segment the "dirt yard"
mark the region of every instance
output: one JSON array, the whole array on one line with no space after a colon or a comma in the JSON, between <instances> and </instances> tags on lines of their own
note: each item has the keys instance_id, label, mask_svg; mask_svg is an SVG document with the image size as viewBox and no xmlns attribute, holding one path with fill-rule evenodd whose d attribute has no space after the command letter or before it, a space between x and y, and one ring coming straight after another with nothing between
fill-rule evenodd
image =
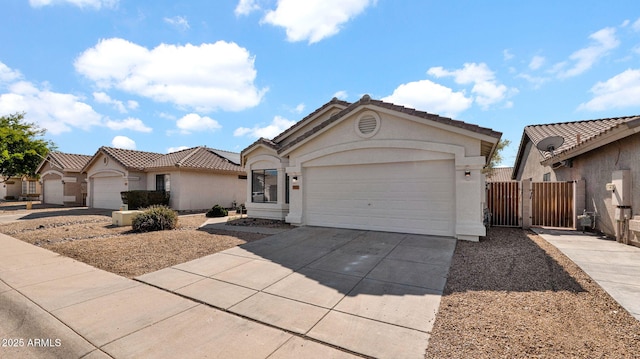
<instances>
[{"instance_id":1,"label":"dirt yard","mask_svg":"<svg viewBox=\"0 0 640 359\"><path fill-rule=\"evenodd\" d=\"M615 302L609 295L576 265L554 247L536 234L518 229L491 228L486 239L478 243L458 242L446 286L427 351L426 358L640 358L640 323Z\"/></svg>"},{"instance_id":2,"label":"dirt yard","mask_svg":"<svg viewBox=\"0 0 640 359\"><path fill-rule=\"evenodd\" d=\"M178 228L174 230L143 233L132 232L130 227L112 227L111 211L87 209L48 208L35 210L26 216L27 220L6 224L0 224L0 232L86 263L104 270L128 277L133 277L188 261L251 241L264 238L265 235L250 233L204 230L198 228L208 219L202 214L180 215L178 222ZM19 209L9 210L5 204L2 214L13 214L28 213Z\"/></svg>"},{"instance_id":3,"label":"dirt yard","mask_svg":"<svg viewBox=\"0 0 640 359\"><path fill-rule=\"evenodd\" d=\"M426 354L426 358L640 358L640 323L621 307L588 276L554 247L535 234L517 229L491 228L486 239L478 243L458 242L445 290ZM197 229L206 219L203 214L180 216L177 230L140 234L130 232L130 227L112 227L110 211L51 208L37 210L28 215L26 221L0 225L1 232L111 272L128 277L133 277L223 250L265 236L236 232L210 232ZM15 208L9 209L0 207L0 215L28 212ZM270 225L266 223L237 221L241 225Z\"/></svg>"}]
</instances>

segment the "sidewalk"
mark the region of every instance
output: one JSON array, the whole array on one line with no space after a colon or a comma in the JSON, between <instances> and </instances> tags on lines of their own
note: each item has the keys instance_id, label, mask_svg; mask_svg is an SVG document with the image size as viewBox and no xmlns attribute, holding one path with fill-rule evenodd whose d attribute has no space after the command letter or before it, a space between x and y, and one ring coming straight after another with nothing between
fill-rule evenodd
<instances>
[{"instance_id":1,"label":"sidewalk","mask_svg":"<svg viewBox=\"0 0 640 359\"><path fill-rule=\"evenodd\" d=\"M161 357L265 358L269 356L276 358L311 357L354 357L347 353L235 315L230 314L147 285L109 273L23 242L0 233L0 337L5 345L0 347L0 357L15 358L122 358Z\"/></svg>"},{"instance_id":2,"label":"sidewalk","mask_svg":"<svg viewBox=\"0 0 640 359\"><path fill-rule=\"evenodd\" d=\"M554 230L535 228L534 231L566 255L593 279L636 319L640 320L640 248L619 243L612 240L608 240L592 234L573 231Z\"/></svg>"}]
</instances>

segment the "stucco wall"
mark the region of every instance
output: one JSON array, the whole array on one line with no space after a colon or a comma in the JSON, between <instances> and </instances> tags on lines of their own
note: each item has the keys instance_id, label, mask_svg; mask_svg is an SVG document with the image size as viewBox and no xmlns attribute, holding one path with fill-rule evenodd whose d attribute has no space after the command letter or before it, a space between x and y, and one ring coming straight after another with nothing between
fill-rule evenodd
<instances>
[{"instance_id":1,"label":"stucco wall","mask_svg":"<svg viewBox=\"0 0 640 359\"><path fill-rule=\"evenodd\" d=\"M640 160L640 134L636 134L601 147L573 158L571 167L561 167L554 170L547 166L543 168L540 164L542 158L536 149L524 153L526 160L522 173L518 179L532 178L534 182L542 181L543 173L551 172L551 181L575 181L585 179L585 204L587 212L597 212L596 221L596 229L610 236L615 236L614 208L611 203L612 193L606 190L606 184L612 182L612 172L619 170L627 169L631 171L632 205L632 212L640 215ZM576 208L577 212L581 213L584 208Z\"/></svg>"},{"instance_id":2,"label":"stucco wall","mask_svg":"<svg viewBox=\"0 0 640 359\"><path fill-rule=\"evenodd\" d=\"M177 210L195 210L210 209L213 205L218 204L229 209L234 201L239 205L245 202L246 198L246 180L238 178L238 174L224 174L190 171L170 171L168 172L150 172L146 174L145 190L155 190L156 183L155 182L156 175L161 174L170 175L171 207Z\"/></svg>"}]
</instances>

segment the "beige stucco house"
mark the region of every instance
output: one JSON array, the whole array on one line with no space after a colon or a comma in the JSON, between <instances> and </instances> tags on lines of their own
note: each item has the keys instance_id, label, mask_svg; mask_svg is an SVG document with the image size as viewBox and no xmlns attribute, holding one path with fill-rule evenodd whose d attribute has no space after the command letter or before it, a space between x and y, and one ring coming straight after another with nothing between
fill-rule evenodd
<instances>
[{"instance_id":1,"label":"beige stucco house","mask_svg":"<svg viewBox=\"0 0 640 359\"><path fill-rule=\"evenodd\" d=\"M373 99L366 95L354 103L333 99L271 140L260 139L242 151L241 155L248 179L246 204L249 216L284 220L295 225L310 225L451 236L466 240L477 240L486 234L482 221L485 179L481 172L494 150L502 134L489 129Z\"/></svg>"},{"instance_id":2,"label":"beige stucco house","mask_svg":"<svg viewBox=\"0 0 640 359\"><path fill-rule=\"evenodd\" d=\"M595 229L613 237L624 237L629 224L624 218L630 219L640 208L640 188L638 184L640 169L640 116L630 116L571 122L534 125L525 127L518 151L512 177L516 180L530 179L535 182L548 181L575 181L585 187L579 191L585 196L579 201L583 208L576 208L579 214L584 210L595 214ZM552 151L538 149L537 145L546 138L561 137L563 143Z\"/></svg>"},{"instance_id":3,"label":"beige stucco house","mask_svg":"<svg viewBox=\"0 0 640 359\"><path fill-rule=\"evenodd\" d=\"M89 207L116 209L123 207L120 192L135 190L162 190L170 192L170 206L177 210L196 210L207 209L217 204L230 208L234 204L238 205L244 202L246 195L246 174L239 164L239 154L205 147L195 147L167 154L163 154L106 147L101 147L82 170L87 174L88 188L88 202Z\"/></svg>"},{"instance_id":4,"label":"beige stucco house","mask_svg":"<svg viewBox=\"0 0 640 359\"><path fill-rule=\"evenodd\" d=\"M19 177L13 177L8 179L0 184L0 199L16 200L19 199L22 193L22 179Z\"/></svg>"},{"instance_id":5,"label":"beige stucco house","mask_svg":"<svg viewBox=\"0 0 640 359\"><path fill-rule=\"evenodd\" d=\"M73 154L58 152L50 152L40 164L36 171L40 176L39 182L42 186L41 198L43 203L71 206L82 206L86 205L87 186L86 178L86 174L82 173L83 168L92 157L88 155Z\"/></svg>"}]
</instances>

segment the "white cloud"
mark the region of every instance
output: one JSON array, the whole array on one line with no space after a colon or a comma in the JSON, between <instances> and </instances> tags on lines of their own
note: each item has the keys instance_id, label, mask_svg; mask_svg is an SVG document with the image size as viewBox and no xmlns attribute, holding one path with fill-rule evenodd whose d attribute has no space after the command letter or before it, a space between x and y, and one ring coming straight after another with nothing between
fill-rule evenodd
<instances>
[{"instance_id":1,"label":"white cloud","mask_svg":"<svg viewBox=\"0 0 640 359\"><path fill-rule=\"evenodd\" d=\"M115 136L112 140L111 145L116 148L135 150L136 149L136 145L135 141L125 136Z\"/></svg>"},{"instance_id":2,"label":"white cloud","mask_svg":"<svg viewBox=\"0 0 640 359\"><path fill-rule=\"evenodd\" d=\"M176 124L182 134L189 134L195 131L214 131L223 128L217 121L206 116L202 117L199 115L194 113L190 113L179 119Z\"/></svg>"},{"instance_id":3,"label":"white cloud","mask_svg":"<svg viewBox=\"0 0 640 359\"><path fill-rule=\"evenodd\" d=\"M536 56L533 57L529 64L529 68L532 70L536 70L542 67L544 64L546 60L544 57L536 55Z\"/></svg>"},{"instance_id":4,"label":"white cloud","mask_svg":"<svg viewBox=\"0 0 640 359\"><path fill-rule=\"evenodd\" d=\"M188 146L180 146L176 147L170 147L167 149L167 153L171 153L180 151L189 148Z\"/></svg>"},{"instance_id":5,"label":"white cloud","mask_svg":"<svg viewBox=\"0 0 640 359\"><path fill-rule=\"evenodd\" d=\"M384 101L414 108L441 115L453 117L469 108L474 100L467 98L463 92L455 92L446 87L428 80L420 80L422 81L411 82L398 86L391 95L381 99Z\"/></svg>"},{"instance_id":6,"label":"white cloud","mask_svg":"<svg viewBox=\"0 0 640 359\"><path fill-rule=\"evenodd\" d=\"M76 71L94 81L98 87L105 89L114 88L133 94L149 98L157 102L169 102L179 106L188 107L200 112L207 112L219 109L231 111L238 111L258 105L267 89L258 89L255 85L256 71L254 67L254 57L245 49L234 43L219 41L213 44L207 43L197 46L189 44L183 46L162 44L151 50L144 47L119 38L103 39L95 46L83 52L75 61Z\"/></svg>"},{"instance_id":7,"label":"white cloud","mask_svg":"<svg viewBox=\"0 0 640 359\"><path fill-rule=\"evenodd\" d=\"M293 112L297 114L301 114L304 110L305 109L305 105L304 103L300 103L294 108Z\"/></svg>"},{"instance_id":8,"label":"white cloud","mask_svg":"<svg viewBox=\"0 0 640 359\"><path fill-rule=\"evenodd\" d=\"M640 18L638 18L632 25L632 29L635 31L640 31Z\"/></svg>"},{"instance_id":9,"label":"white cloud","mask_svg":"<svg viewBox=\"0 0 640 359\"><path fill-rule=\"evenodd\" d=\"M260 10L260 6L258 5L256 0L240 0L234 11L234 12L236 16L247 15L255 11Z\"/></svg>"},{"instance_id":10,"label":"white cloud","mask_svg":"<svg viewBox=\"0 0 640 359\"><path fill-rule=\"evenodd\" d=\"M294 0L278 0L277 6L275 10L268 10L261 22L285 28L288 41L294 42L307 40L309 44L318 42L339 32L344 24L358 15L366 9L369 5L375 4L376 0L308 0L304 1Z\"/></svg>"},{"instance_id":11,"label":"white cloud","mask_svg":"<svg viewBox=\"0 0 640 359\"><path fill-rule=\"evenodd\" d=\"M285 130L294 125L297 121L291 121L284 118L280 116L275 116L272 122L268 125L263 127L255 126L252 128L247 128L243 127L237 128L234 132L234 136L243 136L247 135L251 137L258 138L262 137L271 139L283 132Z\"/></svg>"},{"instance_id":12,"label":"white cloud","mask_svg":"<svg viewBox=\"0 0 640 359\"><path fill-rule=\"evenodd\" d=\"M112 99L109 95L104 92L94 92L93 95L95 101L99 103L112 105L115 108L121 113L127 113L127 110L125 106L122 101Z\"/></svg>"},{"instance_id":13,"label":"white cloud","mask_svg":"<svg viewBox=\"0 0 640 359\"><path fill-rule=\"evenodd\" d=\"M132 110L134 110L138 108L139 107L139 103L136 101L132 100L128 100L127 103L127 107Z\"/></svg>"},{"instance_id":14,"label":"white cloud","mask_svg":"<svg viewBox=\"0 0 640 359\"><path fill-rule=\"evenodd\" d=\"M121 130L126 129L139 132L143 132L147 133L152 132L152 128L145 125L140 119L130 117L123 120L118 121L114 120L109 120L111 119L106 120L105 125L109 128L113 130Z\"/></svg>"},{"instance_id":15,"label":"white cloud","mask_svg":"<svg viewBox=\"0 0 640 359\"><path fill-rule=\"evenodd\" d=\"M70 4L81 8L85 8L90 7L98 10L102 8L109 8L113 9L118 7L119 0L28 0L31 7L37 8L45 6L64 4Z\"/></svg>"},{"instance_id":16,"label":"white cloud","mask_svg":"<svg viewBox=\"0 0 640 359\"><path fill-rule=\"evenodd\" d=\"M54 135L70 131L74 128L87 130L91 127L101 125L102 116L93 110L91 106L83 102L81 98L76 95L53 92L46 88L38 88L28 81L19 81L9 86L9 93L0 94L0 113L6 113L25 112L27 121L34 122Z\"/></svg>"},{"instance_id":17,"label":"white cloud","mask_svg":"<svg viewBox=\"0 0 640 359\"><path fill-rule=\"evenodd\" d=\"M508 61L514 58L515 57L511 52L509 49L505 49L504 51L503 49L503 59L506 61Z\"/></svg>"},{"instance_id":18,"label":"white cloud","mask_svg":"<svg viewBox=\"0 0 640 359\"><path fill-rule=\"evenodd\" d=\"M560 62L554 66L554 72L557 72L559 78L567 78L579 75L590 69L596 62L606 55L613 49L619 46L620 42L616 37L616 28L604 28L590 35L589 38L593 40L591 45L576 51L569 56L569 61ZM571 68L565 69L570 64Z\"/></svg>"},{"instance_id":19,"label":"white cloud","mask_svg":"<svg viewBox=\"0 0 640 359\"><path fill-rule=\"evenodd\" d=\"M527 74L522 73L524 74L519 74L515 77L526 79L525 80L532 84L535 89L539 88L545 83L550 80L549 79L549 78L534 76Z\"/></svg>"},{"instance_id":20,"label":"white cloud","mask_svg":"<svg viewBox=\"0 0 640 359\"><path fill-rule=\"evenodd\" d=\"M640 106L640 69L629 69L603 82L599 82L595 85L590 90L595 96L589 101L578 106L579 110L601 111L608 110L615 108L620 108L636 106Z\"/></svg>"},{"instance_id":21,"label":"white cloud","mask_svg":"<svg viewBox=\"0 0 640 359\"><path fill-rule=\"evenodd\" d=\"M517 89L508 89L505 85L500 84L496 81L494 72L484 63L477 64L475 63L464 63L463 68L450 71L440 67L433 67L428 70L428 74L438 78L445 77L452 77L456 83L466 85L473 84L471 91L475 96L475 100L481 107L485 109L492 105L505 100L508 94L517 92Z\"/></svg>"},{"instance_id":22,"label":"white cloud","mask_svg":"<svg viewBox=\"0 0 640 359\"><path fill-rule=\"evenodd\" d=\"M347 91L342 90L333 94L333 97L343 100L346 100L348 98L348 94Z\"/></svg>"},{"instance_id":23,"label":"white cloud","mask_svg":"<svg viewBox=\"0 0 640 359\"><path fill-rule=\"evenodd\" d=\"M180 31L184 31L189 30L190 26L186 18L187 17L179 16L175 16L170 18L165 17L164 20L167 23L175 27Z\"/></svg>"},{"instance_id":24,"label":"white cloud","mask_svg":"<svg viewBox=\"0 0 640 359\"><path fill-rule=\"evenodd\" d=\"M17 80L22 78L22 74L18 71L10 68L4 64L5 63L0 62L0 84L5 83L10 83Z\"/></svg>"}]
</instances>

